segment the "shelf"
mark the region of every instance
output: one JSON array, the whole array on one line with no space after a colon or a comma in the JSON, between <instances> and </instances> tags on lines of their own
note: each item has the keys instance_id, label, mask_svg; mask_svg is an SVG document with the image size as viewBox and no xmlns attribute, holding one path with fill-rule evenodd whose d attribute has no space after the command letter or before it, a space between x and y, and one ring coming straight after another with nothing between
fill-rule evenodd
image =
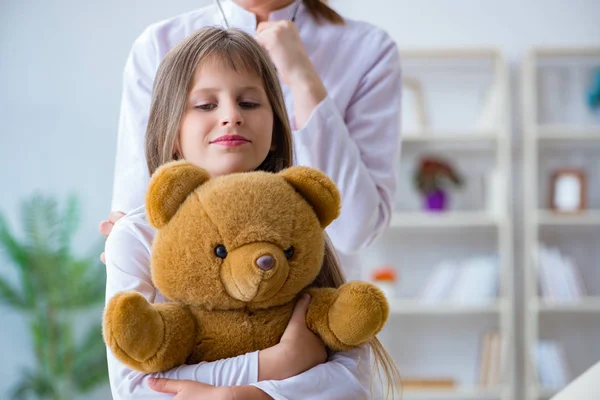
<instances>
[{"instance_id":1,"label":"shelf","mask_svg":"<svg viewBox=\"0 0 600 400\"><path fill-rule=\"evenodd\" d=\"M431 228L454 227L493 227L499 225L498 218L488 213L481 211L447 211L443 212L397 212L393 214L390 226L394 228Z\"/></svg>"},{"instance_id":2,"label":"shelf","mask_svg":"<svg viewBox=\"0 0 600 400\"><path fill-rule=\"evenodd\" d=\"M537 137L539 140L552 141L600 141L600 126L586 126L556 125L543 125L538 127L537 132Z\"/></svg>"},{"instance_id":3,"label":"shelf","mask_svg":"<svg viewBox=\"0 0 600 400\"><path fill-rule=\"evenodd\" d=\"M450 316L457 315L492 315L500 313L503 309L504 301L498 300L480 304L453 304L446 300L443 300L438 303L425 303L418 299L390 299L390 313L396 315L421 315L442 316L446 315Z\"/></svg>"},{"instance_id":4,"label":"shelf","mask_svg":"<svg viewBox=\"0 0 600 400\"><path fill-rule=\"evenodd\" d=\"M546 300L539 298L536 300L532 300L531 304L533 309L541 313L600 313L600 297L584 297L578 300Z\"/></svg>"},{"instance_id":5,"label":"shelf","mask_svg":"<svg viewBox=\"0 0 600 400\"><path fill-rule=\"evenodd\" d=\"M531 391L533 392L533 396L538 399L548 399L558 393L559 389L554 389L544 388L540 386L534 386Z\"/></svg>"},{"instance_id":6,"label":"shelf","mask_svg":"<svg viewBox=\"0 0 600 400\"><path fill-rule=\"evenodd\" d=\"M413 390L408 390L402 391L402 396L400 397L404 400L419 400L417 399L430 400L438 399L441 400L487 400L500 399L503 393L502 388L493 388L469 387L460 387L455 389L441 389L437 390L433 389Z\"/></svg>"},{"instance_id":7,"label":"shelf","mask_svg":"<svg viewBox=\"0 0 600 400\"><path fill-rule=\"evenodd\" d=\"M424 130L420 131L407 131L402 134L402 143L453 143L476 142L492 142L497 140L499 136L498 132L487 130L435 131L436 130Z\"/></svg>"},{"instance_id":8,"label":"shelf","mask_svg":"<svg viewBox=\"0 0 600 400\"><path fill-rule=\"evenodd\" d=\"M537 210L537 220L540 225L591 225L600 225L600 210L589 210L571 214L564 213L564 214L554 212L550 210Z\"/></svg>"}]
</instances>

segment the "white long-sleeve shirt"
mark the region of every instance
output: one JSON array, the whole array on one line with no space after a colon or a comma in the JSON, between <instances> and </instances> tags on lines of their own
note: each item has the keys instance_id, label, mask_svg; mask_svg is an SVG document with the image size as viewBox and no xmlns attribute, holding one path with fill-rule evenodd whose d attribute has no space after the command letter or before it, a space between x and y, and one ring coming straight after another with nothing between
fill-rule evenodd
<instances>
[{"instance_id":1,"label":"white long-sleeve shirt","mask_svg":"<svg viewBox=\"0 0 600 400\"><path fill-rule=\"evenodd\" d=\"M343 25L316 22L301 3L295 21L308 55L329 94L314 110L304 128L293 132L294 149L296 164L314 167L324 172L336 183L342 198L341 216L326 228L348 278L360 277L357 253L381 234L387 227L391 218L396 185L395 180L400 144L399 126L401 91L401 76L399 56L395 43L384 31L366 23L349 20ZM127 212L142 205L149 178L144 155L144 140L149 111L154 78L160 62L169 50L195 30L210 25L221 25L221 17L214 5L150 25L134 43L124 69L124 82L118 139L112 209ZM230 26L255 34L256 30L256 16L232 2L223 2L223 8ZM290 88L282 84L288 113L294 129L294 101ZM270 14L269 20L290 19L293 4Z\"/></svg>"},{"instance_id":2,"label":"white long-sleeve shirt","mask_svg":"<svg viewBox=\"0 0 600 400\"><path fill-rule=\"evenodd\" d=\"M238 385L254 385L277 400L305 400L366 399L371 397L371 361L369 348L365 346L354 350L334 354L329 361L292 378L276 381L258 381L258 352L251 353L228 359L194 365L184 365L163 373L150 375L132 370L117 360L111 351L107 351L109 378L112 393L114 400L129 399L170 399L172 395L155 392L147 384L147 378L154 376L190 380L221 386ZM150 273L150 254L152 240L156 232L147 220L144 206L131 211L122 219L116 223L106 243L106 256L107 276L106 297L107 303L116 293L127 290L135 290L142 294L149 302L156 303L165 302L165 298L153 285Z\"/></svg>"}]
</instances>

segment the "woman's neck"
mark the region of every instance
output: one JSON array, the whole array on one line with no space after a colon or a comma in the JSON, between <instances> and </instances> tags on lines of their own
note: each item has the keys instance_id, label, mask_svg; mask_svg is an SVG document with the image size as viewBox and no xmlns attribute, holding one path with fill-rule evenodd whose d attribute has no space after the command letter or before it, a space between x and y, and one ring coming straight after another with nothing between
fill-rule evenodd
<instances>
[{"instance_id":1,"label":"woman's neck","mask_svg":"<svg viewBox=\"0 0 600 400\"><path fill-rule=\"evenodd\" d=\"M289 5L296 1L303 1L301 0L262 0L264 1L256 0L232 0L241 7L252 13L256 15L257 23L268 21L270 13L277 10L284 8Z\"/></svg>"}]
</instances>

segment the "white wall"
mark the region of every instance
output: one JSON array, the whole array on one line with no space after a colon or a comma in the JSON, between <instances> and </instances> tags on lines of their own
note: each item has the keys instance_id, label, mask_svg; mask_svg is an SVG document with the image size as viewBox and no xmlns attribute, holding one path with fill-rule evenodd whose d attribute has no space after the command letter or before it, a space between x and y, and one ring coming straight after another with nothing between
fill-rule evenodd
<instances>
[{"instance_id":1,"label":"white wall","mask_svg":"<svg viewBox=\"0 0 600 400\"><path fill-rule=\"evenodd\" d=\"M82 250L97 236L96 225L109 211L121 82L121 71L131 43L147 24L208 3L208 0L115 0L93 1L60 0L48 1L20 0L1 0L0 9L0 210L16 222L17 203L36 189L62 196L67 190L76 190L83 200L84 216L79 240ZM365 19L381 26L393 36L401 47L436 46L496 46L502 49L515 65L528 47L534 45L600 45L600 1L594 0L427 0L338 0L331 3L346 17ZM21 365L31 363L26 326L20 317L2 308L2 320L0 331L0 397L4 399L6 391L18 376ZM97 398L108 398L107 391L100 391ZM6 273L7 267L0 264L0 273Z\"/></svg>"}]
</instances>

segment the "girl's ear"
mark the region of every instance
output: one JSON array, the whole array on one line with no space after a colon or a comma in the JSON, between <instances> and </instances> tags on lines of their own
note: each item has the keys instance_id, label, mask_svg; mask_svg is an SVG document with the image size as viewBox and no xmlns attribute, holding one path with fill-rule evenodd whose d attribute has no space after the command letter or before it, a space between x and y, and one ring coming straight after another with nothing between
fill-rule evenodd
<instances>
[{"instance_id":1,"label":"girl's ear","mask_svg":"<svg viewBox=\"0 0 600 400\"><path fill-rule=\"evenodd\" d=\"M210 176L207 171L188 162L184 161L173 161L163 165L157 169L151 177L146 196L146 209L149 221L154 227L158 229L166 225L175 214L186 198L197 188L209 180Z\"/></svg>"},{"instance_id":2,"label":"girl's ear","mask_svg":"<svg viewBox=\"0 0 600 400\"><path fill-rule=\"evenodd\" d=\"M310 203L318 218L322 228L325 228L338 217L341 206L341 199L338 189L329 177L318 170L313 168L302 166L294 166L283 170L277 174L281 176L292 186Z\"/></svg>"}]
</instances>

